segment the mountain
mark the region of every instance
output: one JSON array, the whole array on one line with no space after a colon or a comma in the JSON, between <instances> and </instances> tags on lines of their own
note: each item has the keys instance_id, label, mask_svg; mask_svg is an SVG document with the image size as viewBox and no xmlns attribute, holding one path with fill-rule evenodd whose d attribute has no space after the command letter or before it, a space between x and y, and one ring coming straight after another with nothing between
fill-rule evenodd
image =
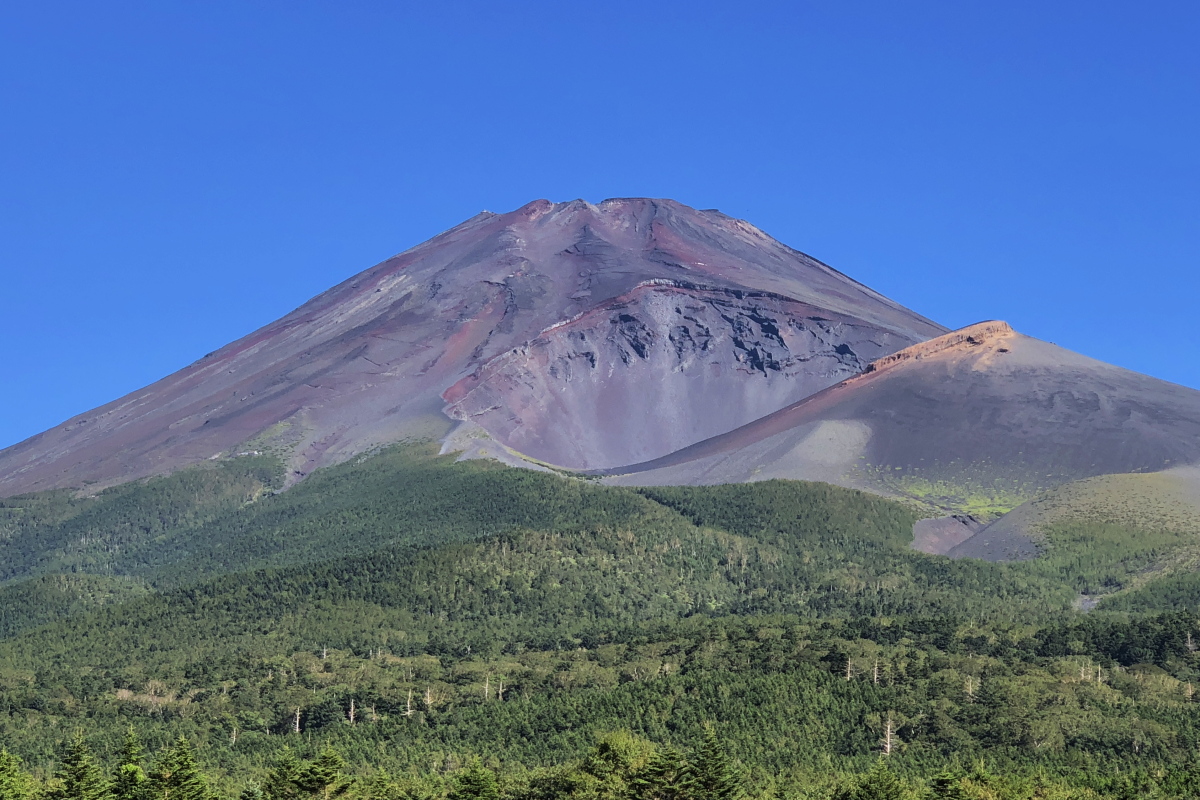
<instances>
[{"instance_id":1,"label":"mountain","mask_svg":"<svg viewBox=\"0 0 1200 800\"><path fill-rule=\"evenodd\" d=\"M754 422L654 460L604 472L612 483L651 485L740 482L782 477L825 481L922 501L929 507L986 516L1004 512L1055 486L1103 474L1154 472L1200 462L1200 392L1103 363L1013 331L1005 322L977 324L907 348L873 363L860 374Z\"/></svg>"},{"instance_id":2,"label":"mountain","mask_svg":"<svg viewBox=\"0 0 1200 800\"><path fill-rule=\"evenodd\" d=\"M496 769L505 797L780 796L1197 797L1200 571L1199 393L1084 358L991 321L950 333L734 219L657 200L532 205L508 215L482 215L320 296L293 314L145 390L0 453L0 592L0 796L61 795L72 763L89 768L88 744L107 774L136 778L131 731L160 752L146 763L152 792L177 791L173 767L199 760L222 797L462 798ZM749 783L745 792L680 791L681 754Z\"/></svg>"},{"instance_id":3,"label":"mountain","mask_svg":"<svg viewBox=\"0 0 1200 800\"><path fill-rule=\"evenodd\" d=\"M940 327L737 219L666 200L616 199L600 203L536 201L508 214L483 213L344 282L284 317L160 381L0 452L0 496L64 487L100 488L242 453L268 452L284 458L291 483L315 469L399 439L443 437L461 419L460 440L483 434L531 458L573 469L607 468L652 459L750 422L859 372L873 360L944 332Z\"/></svg>"},{"instance_id":4,"label":"mountain","mask_svg":"<svg viewBox=\"0 0 1200 800\"><path fill-rule=\"evenodd\" d=\"M1033 555L1042 525L1027 509L976 538L996 518L1057 488L1099 476L1153 473L1200 464L1200 392L1100 362L1016 332L1004 322L986 322L951 332L737 219L666 200L614 199L600 203L536 201L507 214L483 213L334 287L285 317L148 387L0 452L0 497L63 487L99 489L200 464L264 455L286 465L281 484L256 476L256 492L286 488L313 471L398 441L441 441L442 450L532 468L584 473L623 485L713 484L782 478L822 481L913 501L934 521L917 524L915 545L929 552L1008 558ZM1156 503L1149 484L1133 481L1114 493ZM1089 503L1078 502L1055 522L1078 517ZM244 490L233 480L228 498Z\"/></svg>"}]
</instances>

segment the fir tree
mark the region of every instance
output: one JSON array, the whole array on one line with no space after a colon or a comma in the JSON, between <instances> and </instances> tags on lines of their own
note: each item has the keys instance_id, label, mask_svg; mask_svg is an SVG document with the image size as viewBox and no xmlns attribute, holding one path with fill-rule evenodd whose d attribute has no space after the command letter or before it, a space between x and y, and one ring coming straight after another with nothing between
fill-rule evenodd
<instances>
[{"instance_id":1,"label":"fir tree","mask_svg":"<svg viewBox=\"0 0 1200 800\"><path fill-rule=\"evenodd\" d=\"M352 782L341 775L347 764L336 751L326 747L314 761L304 764L299 776L298 785L315 798L322 800L331 800L344 794L349 790Z\"/></svg>"},{"instance_id":2,"label":"fir tree","mask_svg":"<svg viewBox=\"0 0 1200 800\"><path fill-rule=\"evenodd\" d=\"M644 766L633 774L629 781L629 797L633 800L689 800L702 797L696 775L679 751L664 745L653 752Z\"/></svg>"},{"instance_id":3,"label":"fir tree","mask_svg":"<svg viewBox=\"0 0 1200 800\"><path fill-rule=\"evenodd\" d=\"M652 746L627 731L619 731L604 735L584 759L581 768L590 775L602 779L613 777L628 772L650 752Z\"/></svg>"},{"instance_id":4,"label":"fir tree","mask_svg":"<svg viewBox=\"0 0 1200 800\"><path fill-rule=\"evenodd\" d=\"M937 800L969 800L968 794L962 784L962 778L949 770L945 770L934 776L930 781L931 796Z\"/></svg>"},{"instance_id":5,"label":"fir tree","mask_svg":"<svg viewBox=\"0 0 1200 800\"><path fill-rule=\"evenodd\" d=\"M211 794L206 781L198 767L190 744L184 737L180 737L158 759L150 776L149 786L151 800L210 800Z\"/></svg>"},{"instance_id":6,"label":"fir tree","mask_svg":"<svg viewBox=\"0 0 1200 800\"><path fill-rule=\"evenodd\" d=\"M726 749L718 739L712 726L706 726L705 736L693 768L697 795L700 800L739 800L744 793L742 776L730 758Z\"/></svg>"},{"instance_id":7,"label":"fir tree","mask_svg":"<svg viewBox=\"0 0 1200 800\"><path fill-rule=\"evenodd\" d=\"M285 747L278 756L262 787L262 792L266 800L296 800L301 794L301 784L304 768L304 764L289 747Z\"/></svg>"},{"instance_id":8,"label":"fir tree","mask_svg":"<svg viewBox=\"0 0 1200 800\"><path fill-rule=\"evenodd\" d=\"M499 788L496 776L493 772L482 765L477 757L468 767L456 774L453 784L448 794L448 800L499 800Z\"/></svg>"},{"instance_id":9,"label":"fir tree","mask_svg":"<svg viewBox=\"0 0 1200 800\"><path fill-rule=\"evenodd\" d=\"M55 777L58 784L49 794L54 800L108 800L108 789L102 772L80 731L76 733L66 746Z\"/></svg>"},{"instance_id":10,"label":"fir tree","mask_svg":"<svg viewBox=\"0 0 1200 800\"><path fill-rule=\"evenodd\" d=\"M834 800L904 800L908 795L905 785L888 767L885 760L881 758L875 764L870 771L860 777L849 786L845 786L834 795Z\"/></svg>"},{"instance_id":11,"label":"fir tree","mask_svg":"<svg viewBox=\"0 0 1200 800\"><path fill-rule=\"evenodd\" d=\"M127 731L120 754L118 763L114 770L112 782L112 795L115 800L146 800L149 787L148 779L142 766L144 750L132 726Z\"/></svg>"},{"instance_id":12,"label":"fir tree","mask_svg":"<svg viewBox=\"0 0 1200 800\"><path fill-rule=\"evenodd\" d=\"M33 793L32 781L22 768L20 759L4 750L0 750L0 800L29 800Z\"/></svg>"}]
</instances>

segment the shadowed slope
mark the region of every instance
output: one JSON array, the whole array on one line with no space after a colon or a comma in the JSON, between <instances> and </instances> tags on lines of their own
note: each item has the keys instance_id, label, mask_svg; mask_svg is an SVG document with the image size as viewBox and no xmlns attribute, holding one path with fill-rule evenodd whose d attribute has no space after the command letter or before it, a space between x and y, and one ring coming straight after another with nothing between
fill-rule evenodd
<instances>
[{"instance_id":1,"label":"shadowed slope","mask_svg":"<svg viewBox=\"0 0 1200 800\"><path fill-rule=\"evenodd\" d=\"M248 450L268 450L285 458L292 479L378 445L409 437L440 437L450 429L441 394L451 387L452 414L477 420L507 444L546 443L545 455L575 466L608 465L655 456L749 421L860 369L867 360L942 332L941 328L738 220L664 200L631 199L556 204L539 200L505 215L485 212L333 288L281 319L160 381L0 452L0 496L89 483L105 486ZM649 415L662 398L640 392L641 379L621 374L647 360L661 367L668 352L691 365L658 378L679 384L676 395L700 380L714 403L686 409L675 431L645 442L639 432L610 427L585 392L560 392L579 372L566 375L554 365L576 353L577 337L601 335L588 380L620 416ZM568 418L581 429L606 428L603 448L593 441L568 453L546 432ZM509 391L529 373L544 383L544 392ZM678 308L698 309L695 324L667 318ZM550 356L524 364L512 354L548 349ZM741 411L722 405L733 398L746 401Z\"/></svg>"}]
</instances>

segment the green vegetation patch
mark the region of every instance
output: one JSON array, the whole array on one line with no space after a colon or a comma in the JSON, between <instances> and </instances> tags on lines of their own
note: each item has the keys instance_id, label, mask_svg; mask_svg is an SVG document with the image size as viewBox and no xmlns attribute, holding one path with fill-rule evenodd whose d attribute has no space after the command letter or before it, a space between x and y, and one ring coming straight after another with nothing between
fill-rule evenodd
<instances>
[{"instance_id":1,"label":"green vegetation patch","mask_svg":"<svg viewBox=\"0 0 1200 800\"><path fill-rule=\"evenodd\" d=\"M10 636L22 630L39 626L55 620L81 615L106 605L115 605L149 595L152 591L148 584L140 579L121 576L101 576L78 573L69 573L44 576L17 583L0 586L0 638Z\"/></svg>"},{"instance_id":2,"label":"green vegetation patch","mask_svg":"<svg viewBox=\"0 0 1200 800\"><path fill-rule=\"evenodd\" d=\"M864 466L857 468L851 477L886 494L915 501L923 508L940 514L965 513L983 520L994 519L1031 499L1050 485L1061 482L1052 476L1032 477L1025 474L1013 474L1007 470L999 470L986 463L956 462L943 465L921 466Z\"/></svg>"},{"instance_id":3,"label":"green vegetation patch","mask_svg":"<svg viewBox=\"0 0 1200 800\"><path fill-rule=\"evenodd\" d=\"M1194 700L1200 676L1193 615L1144 616L1156 601L1143 584L1167 586L1163 604L1195 611L1200 585L1188 575L1189 533L1180 529L1137 529L1095 519L1061 521L1046 529L1047 552L1035 561L1002 565L929 556L908 549L917 510L907 503L822 484L782 481L710 487L621 488L480 462L457 463L424 444L397 446L315 474L287 492L276 493L277 461L251 455L82 498L59 492L5 500L2 554L13 553L12 579L0 589L0 743L25 759L39 788L52 788L63 742L78 727L110 770L131 723L152 749L172 751L184 736L223 793L268 783L290 746L310 762L294 767L301 776L332 746L344 761L350 794L391 799L451 796L459 774L479 756L505 797L628 797L636 779L626 768L672 749L694 764L712 721L757 795L823 796L866 786L887 730L894 738L890 767L904 792L933 791L936 774L983 797L1031 797L1053 785L1080 797L1121 796L1133 774L1163 796L1181 796L1200 737ZM1090 616L1071 610L1080 592L1107 598ZM1010 776L1000 779L977 766L981 759Z\"/></svg>"},{"instance_id":4,"label":"green vegetation patch","mask_svg":"<svg viewBox=\"0 0 1200 800\"><path fill-rule=\"evenodd\" d=\"M1061 521L1115 525L1137 530L1154 530L1200 537L1200 498L1194 488L1172 473L1148 473L1099 476L1063 485L1038 497L1030 504L1036 513L1029 526L1035 531Z\"/></svg>"},{"instance_id":5,"label":"green vegetation patch","mask_svg":"<svg viewBox=\"0 0 1200 800\"><path fill-rule=\"evenodd\" d=\"M86 572L98 574L132 574L147 567L155 550L186 540L195 531L219 519L228 519L272 492L280 484L280 462L265 456L236 458L179 471L171 475L127 483L86 497L65 490L0 499L0 583L38 575L59 572Z\"/></svg>"}]
</instances>

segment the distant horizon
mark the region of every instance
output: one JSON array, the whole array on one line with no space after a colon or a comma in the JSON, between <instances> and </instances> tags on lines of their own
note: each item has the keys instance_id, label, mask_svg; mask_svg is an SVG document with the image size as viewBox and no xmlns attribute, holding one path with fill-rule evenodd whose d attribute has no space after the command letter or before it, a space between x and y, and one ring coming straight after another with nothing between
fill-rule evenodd
<instances>
[{"instance_id":1,"label":"distant horizon","mask_svg":"<svg viewBox=\"0 0 1200 800\"><path fill-rule=\"evenodd\" d=\"M1200 292L1200 109L1194 89L1200 79L1200 8L1174 1L1134 15L1118 3L1009 4L999 9L871 2L852 7L768 2L741 5L617 2L595 10L527 0L504 8L469 2L449 8L301 5L97 6L77 0L56 0L0 10L0 101L8 112L0 126L0 272L0 332L7 377L0 398L0 449L146 386L274 320L352 276L487 209L500 213L539 198L659 197L740 219L950 330L990 318L1095 359L1198 390L1200 366L1188 333Z\"/></svg>"}]
</instances>

